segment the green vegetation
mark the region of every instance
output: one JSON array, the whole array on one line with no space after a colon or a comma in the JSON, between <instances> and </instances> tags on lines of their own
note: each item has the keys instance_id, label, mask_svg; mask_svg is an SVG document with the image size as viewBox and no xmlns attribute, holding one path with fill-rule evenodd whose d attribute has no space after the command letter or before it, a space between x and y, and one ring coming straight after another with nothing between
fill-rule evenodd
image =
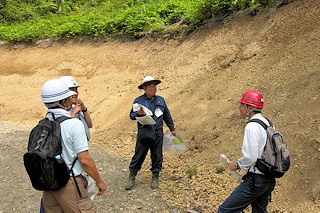
<instances>
[{"instance_id":1,"label":"green vegetation","mask_svg":"<svg viewBox=\"0 0 320 213\"><path fill-rule=\"evenodd\" d=\"M221 174L219 173L223 173L226 169L226 166L222 165L224 164L220 164L216 166L216 173Z\"/></svg>"},{"instance_id":2,"label":"green vegetation","mask_svg":"<svg viewBox=\"0 0 320 213\"><path fill-rule=\"evenodd\" d=\"M0 0L0 40L15 42L21 41L26 42L34 41L39 38L56 37L90 36L111 35L126 35L138 38L148 33L155 33L165 36L169 36L176 35L182 32L190 32L202 24L204 20L219 16L245 8L250 8L254 10L261 6L269 4L271 0L163 0Z\"/></svg>"},{"instance_id":3,"label":"green vegetation","mask_svg":"<svg viewBox=\"0 0 320 213\"><path fill-rule=\"evenodd\" d=\"M197 175L197 168L195 167L194 167L190 168L190 169L186 171L188 177L191 178L193 177L191 176Z\"/></svg>"}]
</instances>

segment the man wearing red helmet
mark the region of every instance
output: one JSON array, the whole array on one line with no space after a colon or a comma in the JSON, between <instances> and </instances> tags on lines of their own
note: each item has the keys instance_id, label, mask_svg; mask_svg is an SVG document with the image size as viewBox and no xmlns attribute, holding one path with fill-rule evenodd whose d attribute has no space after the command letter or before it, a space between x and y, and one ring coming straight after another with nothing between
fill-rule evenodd
<instances>
[{"instance_id":1,"label":"man wearing red helmet","mask_svg":"<svg viewBox=\"0 0 320 213\"><path fill-rule=\"evenodd\" d=\"M228 166L231 171L235 171L239 169L247 170L247 174L242 178L243 182L234 190L226 201L219 206L218 213L231 213L240 212L250 205L252 208L252 212L267 212L267 207L271 193L275 186L275 179L267 179L263 173L258 170L255 166L257 159L261 158L266 142L267 134L264 128L259 123L251 122L245 126L243 143L242 148L242 157L236 162L229 162ZM242 99L237 101L240 102L239 110L240 112L240 118L249 120L253 119L257 119L261 120L269 126L270 125L266 118L263 117L261 112L264 105L264 98L260 92L253 90L249 90L244 93Z\"/></svg>"}]
</instances>

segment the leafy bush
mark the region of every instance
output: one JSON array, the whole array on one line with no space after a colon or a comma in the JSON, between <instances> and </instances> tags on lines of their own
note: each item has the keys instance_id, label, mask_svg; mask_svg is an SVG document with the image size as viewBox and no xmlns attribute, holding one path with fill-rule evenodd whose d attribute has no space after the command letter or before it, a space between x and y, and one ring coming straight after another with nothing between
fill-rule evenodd
<instances>
[{"instance_id":1,"label":"leafy bush","mask_svg":"<svg viewBox=\"0 0 320 213\"><path fill-rule=\"evenodd\" d=\"M182 31L189 32L197 28L207 19L220 15L228 14L229 12L245 8L250 8L254 11L262 5L273 3L272 0L63 0L0 0L0 39L14 42L21 41L33 41L39 38L61 36L70 37L80 35L87 35L96 36L110 34L122 34L132 36L142 35L147 32L152 32L177 34Z\"/></svg>"}]
</instances>

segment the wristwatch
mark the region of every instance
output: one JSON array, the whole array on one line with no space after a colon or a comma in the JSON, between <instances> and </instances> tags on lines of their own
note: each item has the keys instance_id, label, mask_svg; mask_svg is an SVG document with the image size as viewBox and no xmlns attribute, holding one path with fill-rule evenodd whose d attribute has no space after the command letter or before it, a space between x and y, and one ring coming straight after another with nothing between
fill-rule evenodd
<instances>
[{"instance_id":1,"label":"wristwatch","mask_svg":"<svg viewBox=\"0 0 320 213\"><path fill-rule=\"evenodd\" d=\"M239 169L239 164L237 163L235 164L234 165L235 169Z\"/></svg>"}]
</instances>

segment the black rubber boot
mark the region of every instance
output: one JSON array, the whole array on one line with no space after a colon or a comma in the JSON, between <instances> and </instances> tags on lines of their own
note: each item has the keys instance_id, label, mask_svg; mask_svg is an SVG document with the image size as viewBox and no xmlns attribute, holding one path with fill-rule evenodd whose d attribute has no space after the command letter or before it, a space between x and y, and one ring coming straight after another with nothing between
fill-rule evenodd
<instances>
[{"instance_id":1,"label":"black rubber boot","mask_svg":"<svg viewBox=\"0 0 320 213\"><path fill-rule=\"evenodd\" d=\"M127 183L126 182L125 188L126 190L130 190L134 185L135 179L136 174L137 176L137 172L135 171L130 171L129 177Z\"/></svg>"},{"instance_id":2,"label":"black rubber boot","mask_svg":"<svg viewBox=\"0 0 320 213\"><path fill-rule=\"evenodd\" d=\"M153 173L152 175L152 179L151 188L154 189L158 189L159 187L159 179L158 181L159 177L159 173Z\"/></svg>"}]
</instances>

